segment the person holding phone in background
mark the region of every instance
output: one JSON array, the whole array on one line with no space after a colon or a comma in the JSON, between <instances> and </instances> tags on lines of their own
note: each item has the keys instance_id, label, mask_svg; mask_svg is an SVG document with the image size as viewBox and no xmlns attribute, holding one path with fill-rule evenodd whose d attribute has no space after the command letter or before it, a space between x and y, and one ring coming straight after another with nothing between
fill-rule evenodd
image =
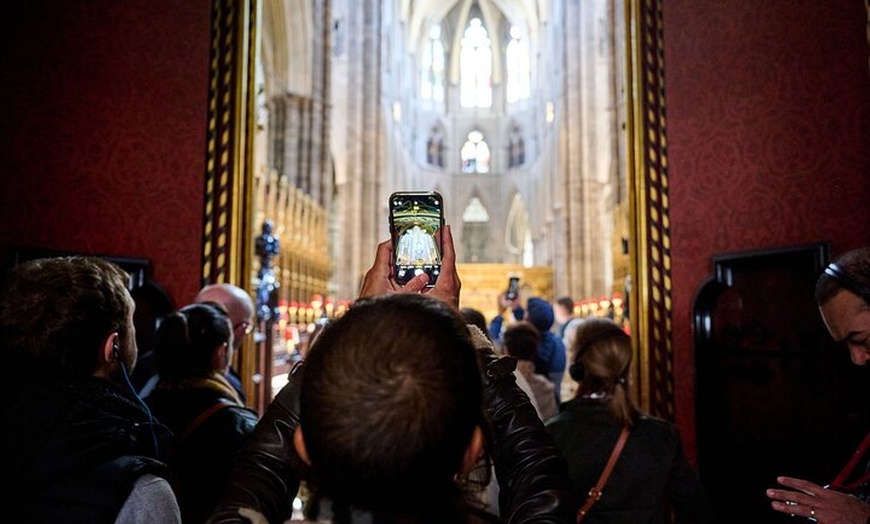
<instances>
[{"instance_id":1,"label":"person holding phone in background","mask_svg":"<svg viewBox=\"0 0 870 524\"><path fill-rule=\"evenodd\" d=\"M526 308L522 307L520 296L512 300L508 298L507 293L499 295L499 314L490 322L490 336L499 346L503 346L503 334L508 327L522 320L530 321L541 335L534 358L535 372L545 377L553 383L556 402L561 403L561 390L566 368L567 356L565 346L561 338L554 334L551 329L555 320L553 306L545 300L539 297L531 297L526 302ZM506 314L509 307L510 313Z\"/></svg>"}]
</instances>

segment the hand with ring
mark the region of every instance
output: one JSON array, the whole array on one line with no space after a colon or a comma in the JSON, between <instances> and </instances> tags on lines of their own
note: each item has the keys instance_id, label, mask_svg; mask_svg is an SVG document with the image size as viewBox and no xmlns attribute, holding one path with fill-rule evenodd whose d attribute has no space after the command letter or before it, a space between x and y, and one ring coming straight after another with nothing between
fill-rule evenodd
<instances>
[{"instance_id":1,"label":"hand with ring","mask_svg":"<svg viewBox=\"0 0 870 524\"><path fill-rule=\"evenodd\" d=\"M777 482L782 486L790 489L770 489L766 490L766 496L772 500L771 507L776 511L787 514L793 517L802 517L813 523L826 524L848 524L869 522L870 514L870 505L862 501L853 495L826 488L810 481L788 477L778 477Z\"/></svg>"}]
</instances>

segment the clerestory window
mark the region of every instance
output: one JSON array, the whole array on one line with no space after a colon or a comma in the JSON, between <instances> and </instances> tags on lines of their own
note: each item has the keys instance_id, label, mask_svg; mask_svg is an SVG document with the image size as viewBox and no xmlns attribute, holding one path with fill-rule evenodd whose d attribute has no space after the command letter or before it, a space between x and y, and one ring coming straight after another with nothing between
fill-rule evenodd
<instances>
[{"instance_id":1,"label":"clerestory window","mask_svg":"<svg viewBox=\"0 0 870 524\"><path fill-rule=\"evenodd\" d=\"M429 29L428 37L422 49L421 80L421 98L425 100L432 100L438 102L443 102L445 90L445 53L441 34L442 30L440 24L435 24Z\"/></svg>"},{"instance_id":2,"label":"clerestory window","mask_svg":"<svg viewBox=\"0 0 870 524\"><path fill-rule=\"evenodd\" d=\"M468 23L461 41L460 62L460 103L462 107L471 108L476 107L483 108L492 106L492 52L490 38L480 18L474 17Z\"/></svg>"},{"instance_id":3,"label":"clerestory window","mask_svg":"<svg viewBox=\"0 0 870 524\"><path fill-rule=\"evenodd\" d=\"M507 46L506 53L507 82L506 89L506 101L510 103L529 98L530 94L530 84L531 74L529 44L528 39L524 37L521 29L513 25L510 30L511 39Z\"/></svg>"}]
</instances>

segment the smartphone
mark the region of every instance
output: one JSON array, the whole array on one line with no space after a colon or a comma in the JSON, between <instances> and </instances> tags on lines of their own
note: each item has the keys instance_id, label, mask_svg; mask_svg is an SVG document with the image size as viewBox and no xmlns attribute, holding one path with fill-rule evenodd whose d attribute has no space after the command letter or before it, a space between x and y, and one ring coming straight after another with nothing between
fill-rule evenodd
<instances>
[{"instance_id":1,"label":"smartphone","mask_svg":"<svg viewBox=\"0 0 870 524\"><path fill-rule=\"evenodd\" d=\"M506 293L506 298L509 300L514 300L518 297L519 289L519 277L511 276L509 279L508 287Z\"/></svg>"},{"instance_id":2,"label":"smartphone","mask_svg":"<svg viewBox=\"0 0 870 524\"><path fill-rule=\"evenodd\" d=\"M417 275L425 273L430 277L427 287L434 287L441 270L442 250L442 231L444 224L443 201L440 194L433 191L427 192L394 192L389 199L389 224L393 247L394 278L398 283L405 284Z\"/></svg>"}]
</instances>

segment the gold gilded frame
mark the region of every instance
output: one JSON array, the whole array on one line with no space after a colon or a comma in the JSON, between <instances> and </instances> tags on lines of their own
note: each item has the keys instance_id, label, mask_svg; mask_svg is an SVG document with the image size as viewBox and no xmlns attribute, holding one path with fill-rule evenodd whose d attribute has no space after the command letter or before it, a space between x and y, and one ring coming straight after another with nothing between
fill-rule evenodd
<instances>
[{"instance_id":1,"label":"gold gilded frame","mask_svg":"<svg viewBox=\"0 0 870 524\"><path fill-rule=\"evenodd\" d=\"M671 333L671 270L668 207L668 186L662 26L662 0L624 0L627 39L626 46L628 101L628 148L630 221L632 232L630 244L630 269L633 280L629 301L631 327L636 351L634 375L635 392L642 407L654 414L670 419L674 417L673 351ZM246 287L251 268L252 194L253 190L254 74L257 46L258 0L212 0L212 49L209 90L208 139L202 278L204 282L230 281Z\"/></svg>"},{"instance_id":2,"label":"gold gilded frame","mask_svg":"<svg viewBox=\"0 0 870 524\"><path fill-rule=\"evenodd\" d=\"M205 179L205 202L202 265L202 283L230 282L247 289L252 263L250 254L252 246L251 232L253 191L253 142L255 119L255 78L258 6L258 0L212 0L211 39L207 126L207 155Z\"/></svg>"},{"instance_id":3,"label":"gold gilded frame","mask_svg":"<svg viewBox=\"0 0 870 524\"><path fill-rule=\"evenodd\" d=\"M672 301L667 162L666 153L666 127L664 89L664 59L662 5L664 0L628 0L626 4L629 104L628 132L629 136L630 222L632 227L631 252L631 272L635 280L629 302L632 311L631 326L636 349L635 374L638 397L643 407L654 414L670 419L675 417L671 311Z\"/></svg>"}]
</instances>

